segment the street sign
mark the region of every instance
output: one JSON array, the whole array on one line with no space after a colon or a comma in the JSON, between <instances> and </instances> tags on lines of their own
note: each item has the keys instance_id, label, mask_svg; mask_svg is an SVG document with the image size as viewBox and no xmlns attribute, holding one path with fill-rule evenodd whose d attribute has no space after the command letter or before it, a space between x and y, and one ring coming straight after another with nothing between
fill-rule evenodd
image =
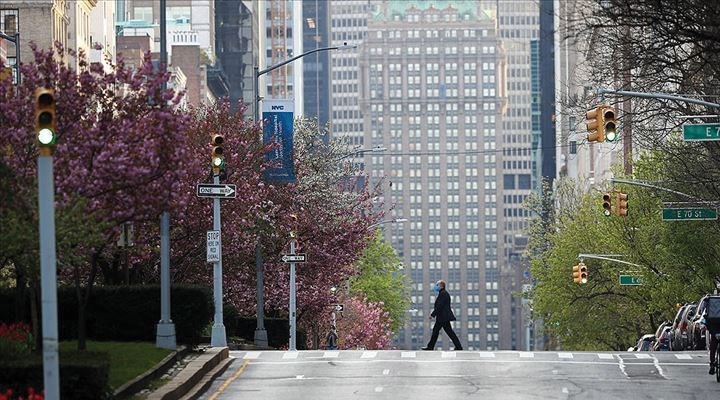
<instances>
[{"instance_id":1,"label":"street sign","mask_svg":"<svg viewBox=\"0 0 720 400\"><path fill-rule=\"evenodd\" d=\"M334 311L341 312L344 310L344 305L342 304L334 304Z\"/></svg>"},{"instance_id":2,"label":"street sign","mask_svg":"<svg viewBox=\"0 0 720 400\"><path fill-rule=\"evenodd\" d=\"M662 220L671 221L694 220L718 220L717 210L709 208L664 208L662 211Z\"/></svg>"},{"instance_id":3,"label":"street sign","mask_svg":"<svg viewBox=\"0 0 720 400\"><path fill-rule=\"evenodd\" d=\"M619 278L620 285L642 285L642 282L641 277L637 276L629 275L620 275Z\"/></svg>"},{"instance_id":4,"label":"street sign","mask_svg":"<svg viewBox=\"0 0 720 400\"><path fill-rule=\"evenodd\" d=\"M716 141L720 140L720 123L710 123L708 124L683 124L683 141Z\"/></svg>"},{"instance_id":5,"label":"street sign","mask_svg":"<svg viewBox=\"0 0 720 400\"><path fill-rule=\"evenodd\" d=\"M290 255L292 254L287 254L282 256L282 261L286 263L301 262L306 262L306 254L298 254Z\"/></svg>"},{"instance_id":6,"label":"street sign","mask_svg":"<svg viewBox=\"0 0 720 400\"><path fill-rule=\"evenodd\" d=\"M232 184L197 184L197 196L203 198L236 198L236 185Z\"/></svg>"},{"instance_id":7,"label":"street sign","mask_svg":"<svg viewBox=\"0 0 720 400\"><path fill-rule=\"evenodd\" d=\"M207 231L207 262L211 263L220 262L220 248L221 244L220 235L220 231Z\"/></svg>"}]
</instances>

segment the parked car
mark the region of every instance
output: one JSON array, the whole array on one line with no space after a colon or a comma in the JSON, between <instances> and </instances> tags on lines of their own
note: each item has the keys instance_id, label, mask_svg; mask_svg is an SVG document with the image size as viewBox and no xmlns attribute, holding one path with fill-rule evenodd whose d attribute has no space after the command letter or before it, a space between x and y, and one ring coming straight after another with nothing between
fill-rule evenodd
<instances>
[{"instance_id":1,"label":"parked car","mask_svg":"<svg viewBox=\"0 0 720 400\"><path fill-rule=\"evenodd\" d=\"M684 310L681 316L679 324L674 333L675 341L679 343L679 346L674 350L685 350L689 349L688 344L688 338L687 329L689 320L695 315L696 305L694 304L688 304Z\"/></svg>"},{"instance_id":2,"label":"parked car","mask_svg":"<svg viewBox=\"0 0 720 400\"><path fill-rule=\"evenodd\" d=\"M685 304L680 306L676 314L671 327L672 334L672 338L670 344L670 349L673 351L680 351L685 350L682 341L682 337L679 330L682 319L686 309L691 305Z\"/></svg>"},{"instance_id":3,"label":"parked car","mask_svg":"<svg viewBox=\"0 0 720 400\"><path fill-rule=\"evenodd\" d=\"M696 350L705 350L705 325L701 322L705 311L706 305L707 304L705 300L708 296L706 295L697 303L697 307L693 316L689 319L687 329L687 336L688 344L687 349Z\"/></svg>"},{"instance_id":4,"label":"parked car","mask_svg":"<svg viewBox=\"0 0 720 400\"><path fill-rule=\"evenodd\" d=\"M656 339L655 334L646 334L639 339L637 343L632 350L629 349L629 351L648 351L652 350L653 345Z\"/></svg>"},{"instance_id":5,"label":"parked car","mask_svg":"<svg viewBox=\"0 0 720 400\"><path fill-rule=\"evenodd\" d=\"M655 351L669 351L670 347L672 331L672 326L670 322L671 321L667 321L658 328L658 333L655 334L657 339L654 344L653 349Z\"/></svg>"}]
</instances>

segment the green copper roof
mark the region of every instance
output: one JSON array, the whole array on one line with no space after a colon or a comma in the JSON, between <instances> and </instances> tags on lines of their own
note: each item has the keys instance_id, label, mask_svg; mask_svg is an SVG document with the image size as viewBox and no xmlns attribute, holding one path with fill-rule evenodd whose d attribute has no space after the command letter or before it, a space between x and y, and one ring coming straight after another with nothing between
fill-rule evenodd
<instances>
[{"instance_id":1,"label":"green copper roof","mask_svg":"<svg viewBox=\"0 0 720 400\"><path fill-rule=\"evenodd\" d=\"M383 6L378 6L373 17L374 21L392 21L397 14L403 21L407 10L412 8L416 8L420 10L426 10L432 7L440 10L444 10L451 6L456 9L461 21L466 14L470 20L488 20L494 18L494 10L480 10L480 15L478 15L478 4L476 1L460 0L391 0L387 2L387 15L385 15Z\"/></svg>"}]
</instances>

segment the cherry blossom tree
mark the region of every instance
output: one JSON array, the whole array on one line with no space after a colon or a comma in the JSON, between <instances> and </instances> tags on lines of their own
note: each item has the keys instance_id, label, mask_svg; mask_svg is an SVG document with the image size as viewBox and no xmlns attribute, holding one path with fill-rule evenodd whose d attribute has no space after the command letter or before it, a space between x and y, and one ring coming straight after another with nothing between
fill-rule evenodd
<instances>
[{"instance_id":1,"label":"cherry blossom tree","mask_svg":"<svg viewBox=\"0 0 720 400\"><path fill-rule=\"evenodd\" d=\"M344 310L341 318L337 319L337 327L339 347L342 349L354 349L361 348L373 350L390 348L393 335L391 328L391 322L389 313L383 309L383 304L370 302L366 298L350 297L344 301Z\"/></svg>"},{"instance_id":2,"label":"cherry blossom tree","mask_svg":"<svg viewBox=\"0 0 720 400\"><path fill-rule=\"evenodd\" d=\"M79 349L85 348L85 309L92 287L101 271L113 262L117 250L115 246L121 224L127 222L158 221L160 213L184 202L183 193L173 189L185 173L187 116L176 109L182 95L163 87L170 75L155 70L148 53L140 67L133 69L125 66L122 59L107 73L99 63L90 64L83 53L75 54L64 49L58 44L54 50L41 50L31 44L35 62L21 65L22 83L15 87L7 80L0 83L0 141L5 149L0 155L0 161L12 171L9 186L18 194L17 201L4 207L30 210L26 228L37 238L36 165L37 149L35 145L33 91L38 87L55 88L58 139L54 152L56 203L60 223L64 214L76 216L57 226L59 278L62 282L75 283L79 301ZM60 62L68 57L78 57L80 67L75 70Z\"/></svg>"}]
</instances>

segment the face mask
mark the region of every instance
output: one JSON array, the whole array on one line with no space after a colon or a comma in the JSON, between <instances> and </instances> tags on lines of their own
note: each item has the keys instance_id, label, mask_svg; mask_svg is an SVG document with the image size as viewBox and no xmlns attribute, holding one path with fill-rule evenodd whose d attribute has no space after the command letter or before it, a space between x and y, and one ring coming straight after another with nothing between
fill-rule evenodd
<instances>
[{"instance_id":1,"label":"face mask","mask_svg":"<svg viewBox=\"0 0 720 400\"><path fill-rule=\"evenodd\" d=\"M432 285L432 289L435 293L439 293L440 289L439 285L436 284L438 283L433 283Z\"/></svg>"}]
</instances>

